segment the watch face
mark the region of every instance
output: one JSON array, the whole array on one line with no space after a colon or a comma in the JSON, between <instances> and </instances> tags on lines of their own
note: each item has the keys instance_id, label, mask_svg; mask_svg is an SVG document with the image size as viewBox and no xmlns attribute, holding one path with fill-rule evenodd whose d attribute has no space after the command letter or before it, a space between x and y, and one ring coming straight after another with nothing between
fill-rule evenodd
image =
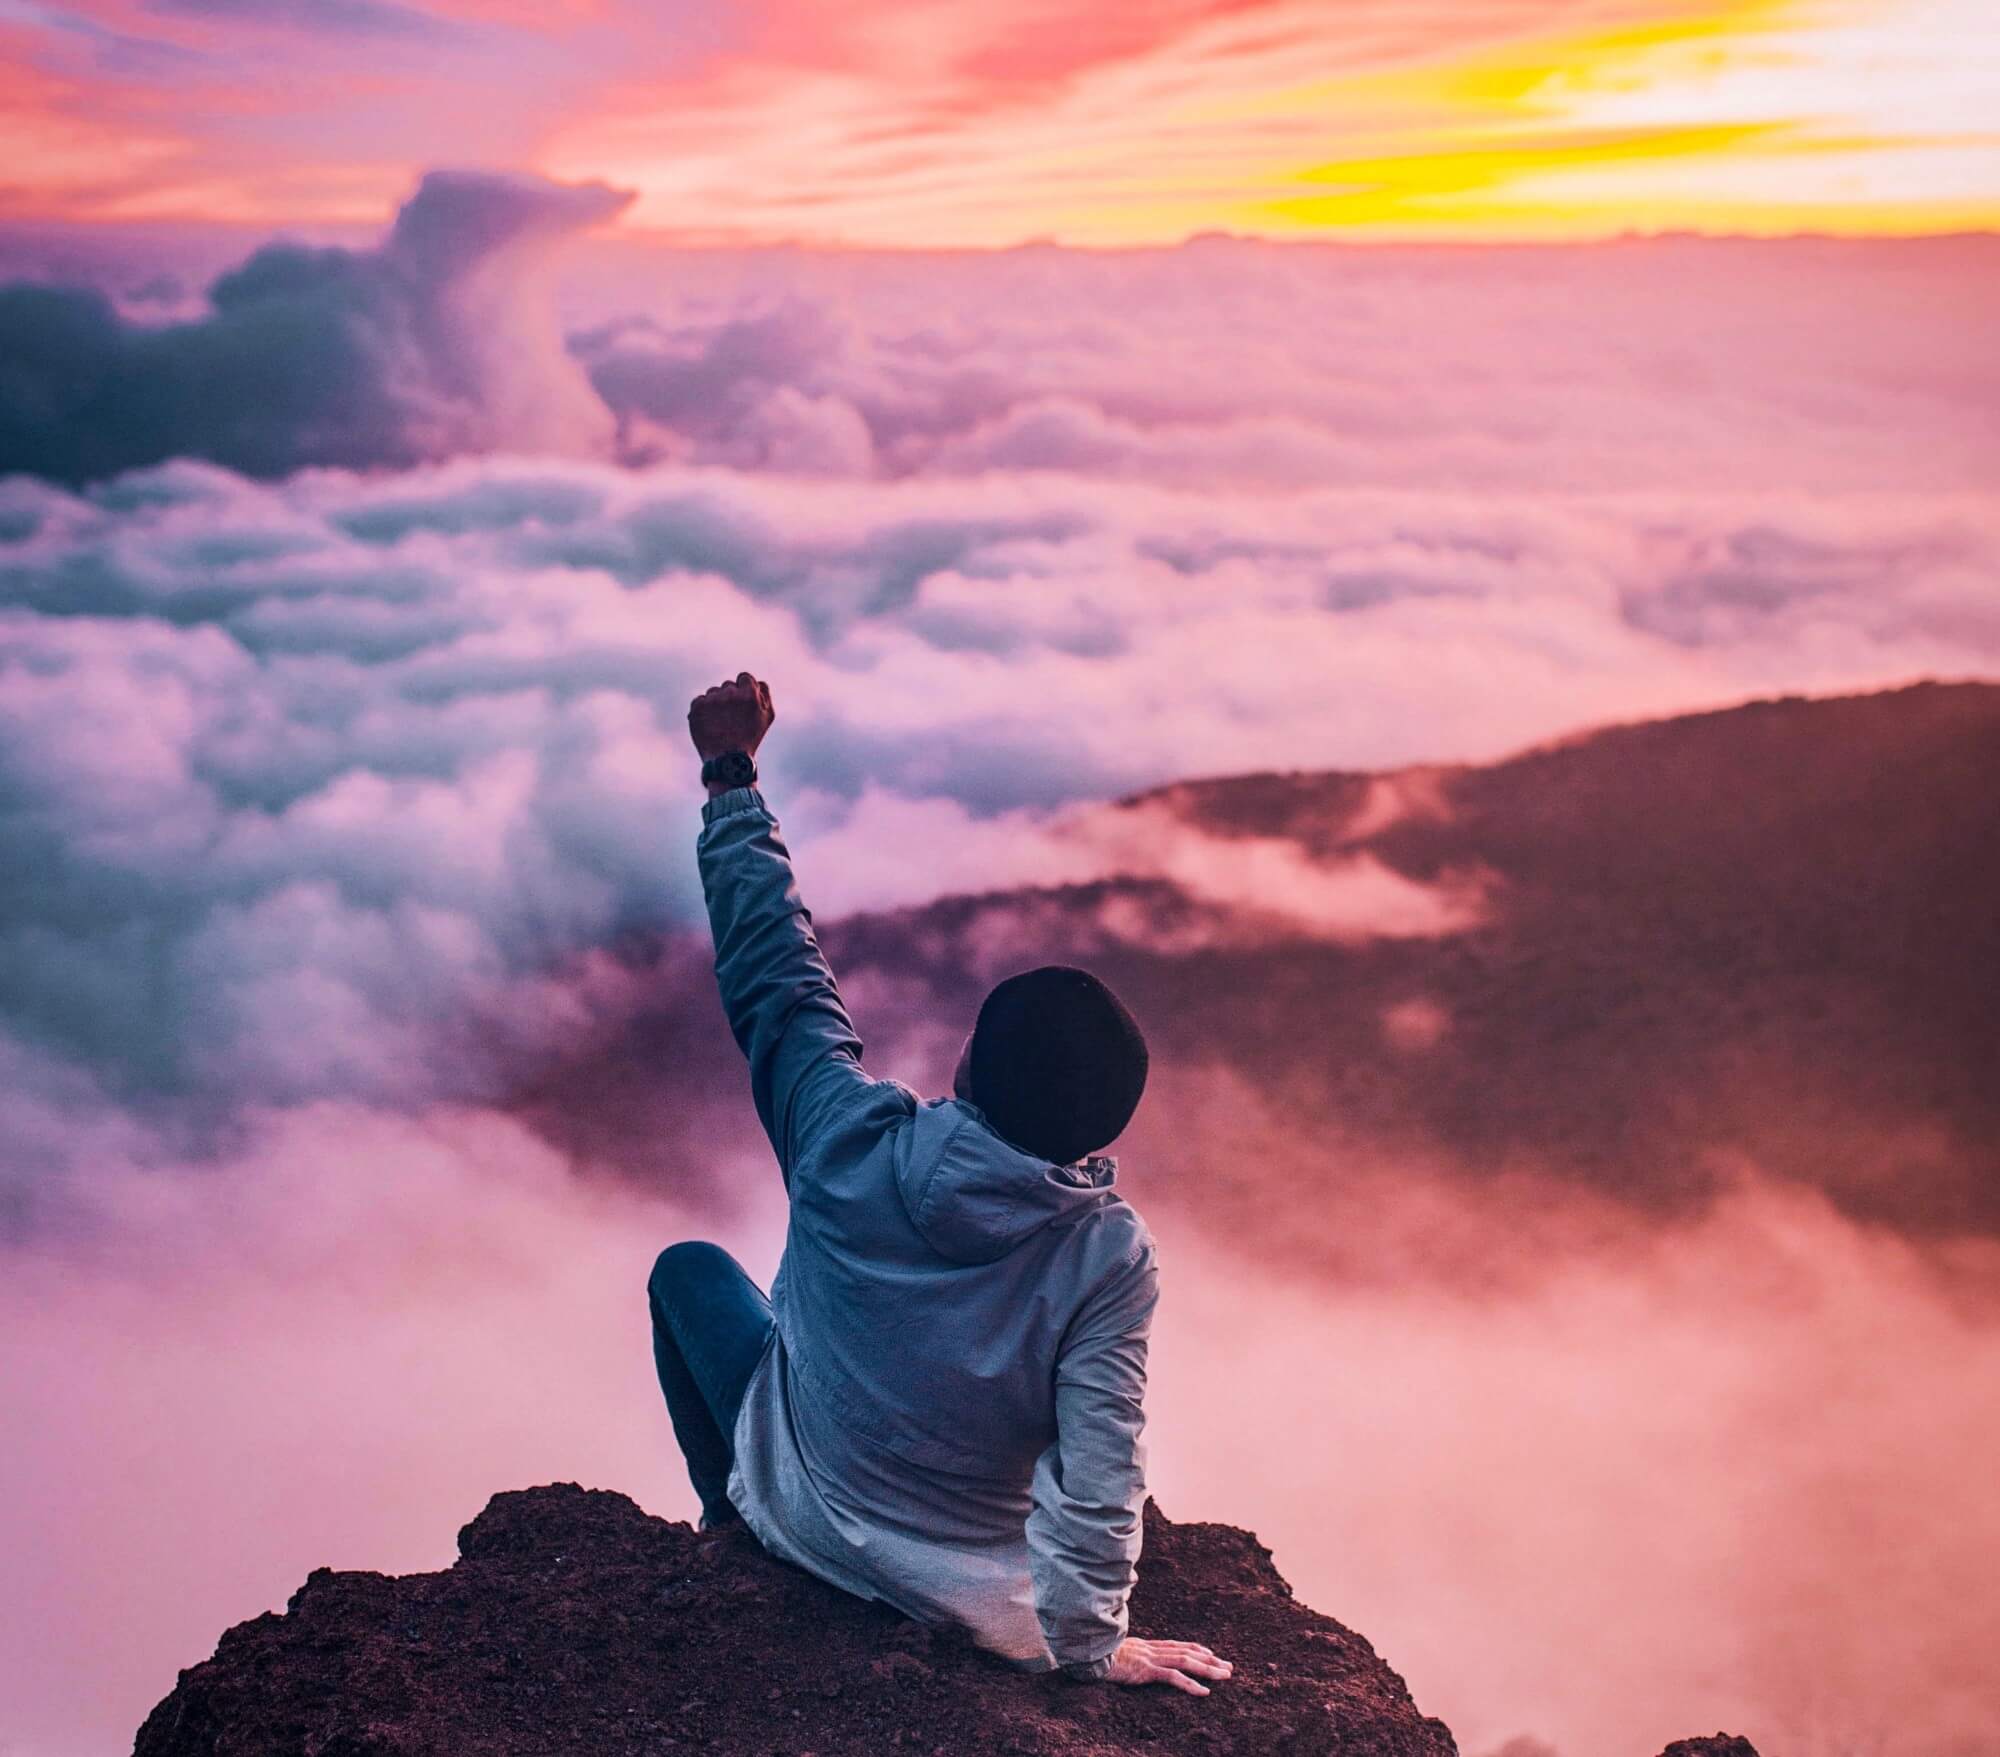
<instances>
[{"instance_id":1,"label":"watch face","mask_svg":"<svg viewBox=\"0 0 2000 1757\"><path fill-rule=\"evenodd\" d=\"M718 779L731 786L747 785L756 775L754 760L746 753L741 751L731 751L723 754L716 759L715 768Z\"/></svg>"}]
</instances>

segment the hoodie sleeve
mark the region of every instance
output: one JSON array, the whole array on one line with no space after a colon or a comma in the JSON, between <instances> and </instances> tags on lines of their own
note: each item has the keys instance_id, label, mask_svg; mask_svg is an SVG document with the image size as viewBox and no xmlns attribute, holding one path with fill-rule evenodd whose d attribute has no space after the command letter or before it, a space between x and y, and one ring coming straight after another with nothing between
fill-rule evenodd
<instances>
[{"instance_id":1,"label":"hoodie sleeve","mask_svg":"<svg viewBox=\"0 0 2000 1757\"><path fill-rule=\"evenodd\" d=\"M749 1061L753 1099L789 1190L793 1167L816 1130L850 1092L870 1082L861 1065L862 1047L818 944L775 818L755 785L725 791L704 802L697 858L715 947L717 983L732 1032Z\"/></svg>"},{"instance_id":2,"label":"hoodie sleeve","mask_svg":"<svg viewBox=\"0 0 2000 1757\"><path fill-rule=\"evenodd\" d=\"M1127 1633L1129 1596L1141 1547L1146 1451L1143 1439L1147 1341L1157 1296L1157 1272L1151 1239L1142 1239L1135 1253L1091 1298L1065 1337L1056 1372L1057 1438L1036 1463L1026 1532L1037 1611L1045 1638L1058 1666L1084 1665L1107 1659Z\"/></svg>"}]
</instances>

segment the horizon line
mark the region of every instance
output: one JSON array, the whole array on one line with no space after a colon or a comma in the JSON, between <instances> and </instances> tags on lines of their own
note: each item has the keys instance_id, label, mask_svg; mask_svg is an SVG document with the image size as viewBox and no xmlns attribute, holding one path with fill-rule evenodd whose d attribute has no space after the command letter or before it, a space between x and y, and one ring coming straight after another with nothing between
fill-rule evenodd
<instances>
[{"instance_id":1,"label":"horizon line","mask_svg":"<svg viewBox=\"0 0 2000 1757\"><path fill-rule=\"evenodd\" d=\"M1215 244L1250 244L1270 247L1367 251L1584 249L1660 242L1910 244L2000 240L2000 222L1992 225L1900 230L1860 229L1716 230L1694 227L1627 228L1599 233L1421 233L1405 235L1330 230L1323 234L1267 233L1212 226L1154 240L1112 242L1072 241L1040 233L1003 243L926 244L822 238L799 234L737 237L704 230L618 224L577 233L572 245L636 247L715 255L765 251L857 256L956 257L999 256L1033 251L1097 255L1133 255ZM210 233L272 239L305 235L377 237L393 225L400 204L379 219L303 219L274 221L222 216L0 216L0 237L51 234L141 235L165 233Z\"/></svg>"}]
</instances>

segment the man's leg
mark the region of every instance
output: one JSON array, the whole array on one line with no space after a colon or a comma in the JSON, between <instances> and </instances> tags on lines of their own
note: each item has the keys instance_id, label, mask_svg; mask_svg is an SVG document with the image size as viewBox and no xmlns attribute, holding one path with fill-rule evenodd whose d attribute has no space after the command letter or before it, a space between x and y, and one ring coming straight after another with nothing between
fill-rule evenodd
<instances>
[{"instance_id":1,"label":"man's leg","mask_svg":"<svg viewBox=\"0 0 2000 1757\"><path fill-rule=\"evenodd\" d=\"M747 1385L775 1324L768 1299L728 1253L711 1243L691 1241L670 1246L657 1260L648 1283L656 1367L677 1438L702 1505L705 1529L738 1518L727 1496L727 1480L733 1457L732 1435Z\"/></svg>"}]
</instances>

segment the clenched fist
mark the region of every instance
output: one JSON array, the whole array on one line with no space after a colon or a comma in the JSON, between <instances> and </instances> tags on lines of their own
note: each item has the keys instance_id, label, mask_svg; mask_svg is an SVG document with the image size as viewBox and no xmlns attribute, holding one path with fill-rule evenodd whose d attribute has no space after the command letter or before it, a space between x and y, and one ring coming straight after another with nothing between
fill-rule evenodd
<instances>
[{"instance_id":1,"label":"clenched fist","mask_svg":"<svg viewBox=\"0 0 2000 1757\"><path fill-rule=\"evenodd\" d=\"M775 717L769 686L745 670L734 679L711 687L692 700L688 714L689 732L702 761L735 749L754 755Z\"/></svg>"}]
</instances>

